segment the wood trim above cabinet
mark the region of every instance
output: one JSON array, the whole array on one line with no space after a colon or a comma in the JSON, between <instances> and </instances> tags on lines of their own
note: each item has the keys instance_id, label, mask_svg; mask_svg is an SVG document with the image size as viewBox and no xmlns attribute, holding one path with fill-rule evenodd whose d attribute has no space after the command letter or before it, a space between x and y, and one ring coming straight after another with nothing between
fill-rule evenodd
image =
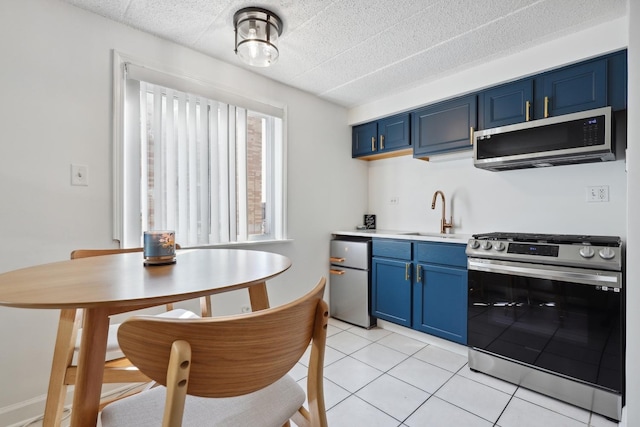
<instances>
[{"instance_id":1,"label":"wood trim above cabinet","mask_svg":"<svg viewBox=\"0 0 640 427\"><path fill-rule=\"evenodd\" d=\"M408 149L393 151L379 153L372 155L365 156L355 157L355 159L368 161L377 160L396 157L408 155L413 155L413 148L408 148Z\"/></svg>"}]
</instances>

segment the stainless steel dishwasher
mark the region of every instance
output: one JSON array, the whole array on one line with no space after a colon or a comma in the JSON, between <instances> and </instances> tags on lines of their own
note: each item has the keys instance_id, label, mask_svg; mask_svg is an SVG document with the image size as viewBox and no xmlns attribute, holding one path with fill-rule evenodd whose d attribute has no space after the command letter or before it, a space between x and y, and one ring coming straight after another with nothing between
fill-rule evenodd
<instances>
[{"instance_id":1,"label":"stainless steel dishwasher","mask_svg":"<svg viewBox=\"0 0 640 427\"><path fill-rule=\"evenodd\" d=\"M330 246L330 313L332 317L361 327L368 328L376 325L376 319L371 314L371 303L370 299L371 283L370 261L371 257L371 239L353 236L341 236L332 240Z\"/></svg>"}]
</instances>

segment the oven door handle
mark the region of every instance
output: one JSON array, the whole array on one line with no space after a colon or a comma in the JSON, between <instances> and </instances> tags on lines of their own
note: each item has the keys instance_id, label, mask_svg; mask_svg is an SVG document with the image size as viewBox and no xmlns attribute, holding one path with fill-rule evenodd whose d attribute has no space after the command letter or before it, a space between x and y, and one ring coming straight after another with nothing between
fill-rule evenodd
<instances>
[{"instance_id":1,"label":"oven door handle","mask_svg":"<svg viewBox=\"0 0 640 427\"><path fill-rule=\"evenodd\" d=\"M472 270L493 273L553 280L598 286L605 286L613 288L622 288L621 273L606 271L542 265L525 263L516 263L505 261L472 258L468 258L468 270Z\"/></svg>"}]
</instances>

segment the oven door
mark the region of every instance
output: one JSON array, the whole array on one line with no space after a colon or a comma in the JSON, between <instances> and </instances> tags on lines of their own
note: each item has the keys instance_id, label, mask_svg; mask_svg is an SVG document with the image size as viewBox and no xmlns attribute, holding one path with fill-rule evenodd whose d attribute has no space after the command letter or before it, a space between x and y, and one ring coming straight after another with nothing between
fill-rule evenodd
<instances>
[{"instance_id":1,"label":"oven door","mask_svg":"<svg viewBox=\"0 0 640 427\"><path fill-rule=\"evenodd\" d=\"M623 378L623 320L622 311L623 293L621 273L503 261L468 258L468 345L480 351L494 354L547 371L566 376L621 393Z\"/></svg>"}]
</instances>

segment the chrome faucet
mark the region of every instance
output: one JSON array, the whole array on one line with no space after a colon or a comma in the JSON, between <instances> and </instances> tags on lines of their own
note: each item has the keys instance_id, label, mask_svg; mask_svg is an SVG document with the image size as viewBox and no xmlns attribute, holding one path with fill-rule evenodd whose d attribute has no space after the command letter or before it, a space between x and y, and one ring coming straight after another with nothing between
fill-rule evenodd
<instances>
[{"instance_id":1,"label":"chrome faucet","mask_svg":"<svg viewBox=\"0 0 640 427\"><path fill-rule=\"evenodd\" d=\"M445 234L447 229L451 229L453 226L452 215L449 222L446 221L445 210L446 204L445 200L445 196L443 192L438 189L434 194L432 200L431 209L435 209L436 202L437 200L437 196L440 195L442 199L442 215L440 225L440 233Z\"/></svg>"}]
</instances>

